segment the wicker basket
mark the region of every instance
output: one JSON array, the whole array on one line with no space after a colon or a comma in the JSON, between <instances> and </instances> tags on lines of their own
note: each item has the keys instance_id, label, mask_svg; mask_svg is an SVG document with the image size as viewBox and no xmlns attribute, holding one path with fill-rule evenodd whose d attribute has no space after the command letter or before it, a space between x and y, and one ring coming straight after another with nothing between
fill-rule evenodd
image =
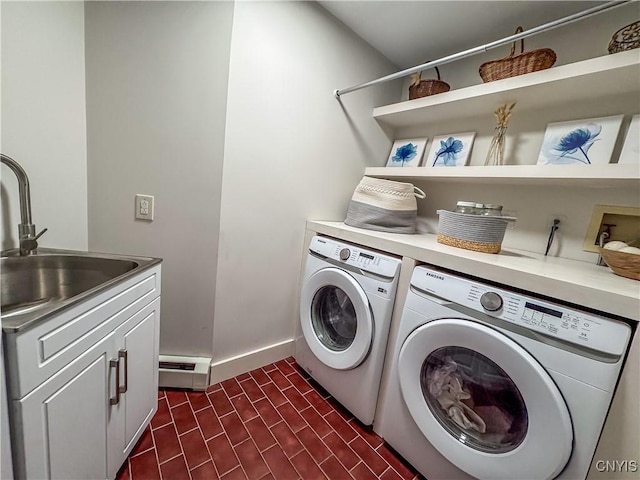
<instances>
[{"instance_id":1,"label":"wicker basket","mask_svg":"<svg viewBox=\"0 0 640 480\"><path fill-rule=\"evenodd\" d=\"M524 39L520 40L521 53L515 57L515 50L516 42L513 42L509 56L503 59L491 61L482 64L479 69L479 73L484 83L525 74L550 68L555 62L557 57L554 51L548 48L534 50L530 52L524 53ZM516 30L516 34L524 30L519 26Z\"/></svg>"},{"instance_id":2,"label":"wicker basket","mask_svg":"<svg viewBox=\"0 0 640 480\"><path fill-rule=\"evenodd\" d=\"M437 240L440 243L451 246L485 253L498 254L501 250L501 245L508 223L517 220L513 217L486 216L453 212L438 209L439 221Z\"/></svg>"},{"instance_id":3,"label":"wicker basket","mask_svg":"<svg viewBox=\"0 0 640 480\"><path fill-rule=\"evenodd\" d=\"M640 47L640 21L636 21L618 30L613 36L608 46L609 53L616 53L633 49Z\"/></svg>"},{"instance_id":4,"label":"wicker basket","mask_svg":"<svg viewBox=\"0 0 640 480\"><path fill-rule=\"evenodd\" d=\"M451 87L447 83L441 80L439 69L435 67L437 79L421 80L422 72L419 73L412 84L409 88L409 99L411 100L419 98L449 91Z\"/></svg>"},{"instance_id":5,"label":"wicker basket","mask_svg":"<svg viewBox=\"0 0 640 480\"><path fill-rule=\"evenodd\" d=\"M599 252L604 261L615 274L631 279L640 280L640 255L599 248Z\"/></svg>"}]
</instances>

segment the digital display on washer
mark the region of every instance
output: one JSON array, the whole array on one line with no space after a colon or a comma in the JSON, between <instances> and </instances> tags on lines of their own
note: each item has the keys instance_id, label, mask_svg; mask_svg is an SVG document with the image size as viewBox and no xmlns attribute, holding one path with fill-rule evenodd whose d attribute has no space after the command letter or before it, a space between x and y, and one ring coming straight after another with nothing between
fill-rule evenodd
<instances>
[{"instance_id":1,"label":"digital display on washer","mask_svg":"<svg viewBox=\"0 0 640 480\"><path fill-rule=\"evenodd\" d=\"M359 255L360 257L364 257L368 259L373 260L375 257L371 255L363 253L360 253Z\"/></svg>"},{"instance_id":2,"label":"digital display on washer","mask_svg":"<svg viewBox=\"0 0 640 480\"><path fill-rule=\"evenodd\" d=\"M526 308L550 315L560 318L562 318L562 312L545 307L541 306L528 302L525 303L525 308Z\"/></svg>"}]
</instances>

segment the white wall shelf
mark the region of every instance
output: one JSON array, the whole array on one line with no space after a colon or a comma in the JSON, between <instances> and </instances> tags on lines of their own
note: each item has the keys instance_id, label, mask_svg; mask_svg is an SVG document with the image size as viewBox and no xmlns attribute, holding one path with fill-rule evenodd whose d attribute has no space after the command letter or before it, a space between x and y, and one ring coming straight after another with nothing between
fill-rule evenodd
<instances>
[{"instance_id":1,"label":"white wall shelf","mask_svg":"<svg viewBox=\"0 0 640 480\"><path fill-rule=\"evenodd\" d=\"M500 104L517 101L519 112L556 108L563 105L568 106L596 100L601 103L611 96L625 99L640 108L640 56L636 50L594 58L533 73L484 84L476 85L440 94L380 107L374 109L373 117L383 125L393 128L413 127L449 123L484 115L492 117L493 110ZM369 176L411 181L466 182L478 184L499 184L549 186L587 186L629 188L640 188L640 166L628 164L582 165L543 165L470 166L451 168L437 168L419 167L399 168L373 167L367 168L365 174Z\"/></svg>"},{"instance_id":2,"label":"white wall shelf","mask_svg":"<svg viewBox=\"0 0 640 480\"><path fill-rule=\"evenodd\" d=\"M532 110L606 97L612 95L623 95L640 91L640 56L637 49L625 52L594 58L529 74L454 90L440 94L380 107L374 109L373 116L378 122L393 128L422 125L489 114L501 104L517 101L519 111Z\"/></svg>"},{"instance_id":3,"label":"white wall shelf","mask_svg":"<svg viewBox=\"0 0 640 480\"><path fill-rule=\"evenodd\" d=\"M309 220L306 225L308 230L361 245L365 245L388 253L411 258L423 262L514 287L536 294L557 298L559 294L564 301L640 321L640 283L614 274L608 267L597 266L595 262L585 262L550 256L523 250L505 249L499 254L489 254L466 250L438 243L436 235L427 233L403 234L373 231L349 226L342 222L316 221Z\"/></svg>"},{"instance_id":4,"label":"white wall shelf","mask_svg":"<svg viewBox=\"0 0 640 480\"><path fill-rule=\"evenodd\" d=\"M410 167L402 168L370 167L365 170L365 175L375 177L411 181L442 181L500 184L548 186L590 186L627 188L640 187L640 165L628 164L606 164L604 165L516 165L494 166L434 167Z\"/></svg>"}]
</instances>

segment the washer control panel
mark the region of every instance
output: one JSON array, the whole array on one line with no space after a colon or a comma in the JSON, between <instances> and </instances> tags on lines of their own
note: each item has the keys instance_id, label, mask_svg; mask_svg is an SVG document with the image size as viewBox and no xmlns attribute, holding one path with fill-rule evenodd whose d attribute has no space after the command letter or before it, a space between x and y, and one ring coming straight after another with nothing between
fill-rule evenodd
<instances>
[{"instance_id":1,"label":"washer control panel","mask_svg":"<svg viewBox=\"0 0 640 480\"><path fill-rule=\"evenodd\" d=\"M517 325L535 331L595 350L610 354L619 355L623 353L630 333L630 326L623 322L572 309L562 305L505 290L494 286L486 285L441 271L421 266L415 268L412 276L411 285L424 292L432 294L452 302Z\"/></svg>"},{"instance_id":2,"label":"washer control panel","mask_svg":"<svg viewBox=\"0 0 640 480\"><path fill-rule=\"evenodd\" d=\"M386 277L392 278L396 276L400 268L401 260L396 258L361 248L357 246L336 241L329 238L316 236L312 238L310 246L310 251L320 255L337 261L340 263L345 264Z\"/></svg>"}]
</instances>

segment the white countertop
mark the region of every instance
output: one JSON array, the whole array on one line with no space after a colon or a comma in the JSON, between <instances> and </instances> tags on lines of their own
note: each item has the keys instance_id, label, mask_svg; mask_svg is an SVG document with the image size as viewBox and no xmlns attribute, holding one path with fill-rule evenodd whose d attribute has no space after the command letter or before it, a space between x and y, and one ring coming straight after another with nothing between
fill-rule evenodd
<instances>
[{"instance_id":1,"label":"white countertop","mask_svg":"<svg viewBox=\"0 0 640 480\"><path fill-rule=\"evenodd\" d=\"M439 244L434 234L395 234L362 229L348 226L341 222L307 221L307 229L315 232L401 256L409 257L416 260L552 298L634 320L640 322L640 282L616 275L607 267L563 258L549 257L526 251L510 249L504 250L499 254L485 254Z\"/></svg>"}]
</instances>

